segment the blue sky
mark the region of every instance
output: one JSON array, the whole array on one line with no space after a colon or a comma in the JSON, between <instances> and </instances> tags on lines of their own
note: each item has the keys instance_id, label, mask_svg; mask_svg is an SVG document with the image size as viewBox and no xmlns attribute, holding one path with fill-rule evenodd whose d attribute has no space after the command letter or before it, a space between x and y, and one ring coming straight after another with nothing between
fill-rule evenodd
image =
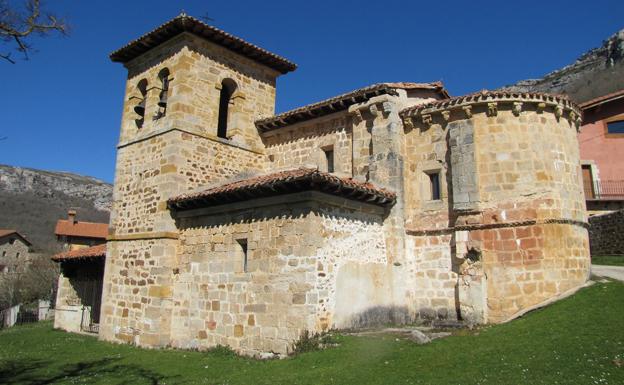
<instances>
[{"instance_id":1,"label":"blue sky","mask_svg":"<svg viewBox=\"0 0 624 385\"><path fill-rule=\"evenodd\" d=\"M207 15L215 20L210 23L299 64L298 70L279 78L277 91L277 113L373 83L389 81L443 81L453 96L498 87L523 79L538 77L572 62L581 54L623 27L624 1L469 1L435 1L431 2L386 0L378 2L324 0L306 1L121 1L111 0L104 2L58 0L48 2L48 9L66 18L73 28L69 37L32 40L38 51L30 59L14 65L0 61L0 138L0 163L20 166L79 173L112 182L126 72L122 65L108 61L109 53L185 10L187 14L197 17Z\"/></svg>"}]
</instances>

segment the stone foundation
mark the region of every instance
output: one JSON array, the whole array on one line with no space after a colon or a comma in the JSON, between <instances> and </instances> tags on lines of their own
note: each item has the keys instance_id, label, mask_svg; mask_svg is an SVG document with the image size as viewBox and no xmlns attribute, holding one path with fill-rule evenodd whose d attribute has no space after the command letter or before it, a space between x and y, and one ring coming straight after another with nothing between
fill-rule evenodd
<instances>
[{"instance_id":1,"label":"stone foundation","mask_svg":"<svg viewBox=\"0 0 624 385\"><path fill-rule=\"evenodd\" d=\"M590 226L589 231L589 242L592 255L624 255L624 238L622 234L624 230L624 210L620 210L615 212L607 214L591 216L589 219Z\"/></svg>"}]
</instances>

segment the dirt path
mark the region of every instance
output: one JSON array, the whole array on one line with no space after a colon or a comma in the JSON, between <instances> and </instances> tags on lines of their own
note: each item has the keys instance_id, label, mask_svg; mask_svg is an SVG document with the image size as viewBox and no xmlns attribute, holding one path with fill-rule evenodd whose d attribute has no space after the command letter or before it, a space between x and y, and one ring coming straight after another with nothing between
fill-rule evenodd
<instances>
[{"instance_id":1,"label":"dirt path","mask_svg":"<svg viewBox=\"0 0 624 385\"><path fill-rule=\"evenodd\" d=\"M624 282L624 266L617 266L595 265L591 265L591 273L598 276L606 277L619 280Z\"/></svg>"}]
</instances>

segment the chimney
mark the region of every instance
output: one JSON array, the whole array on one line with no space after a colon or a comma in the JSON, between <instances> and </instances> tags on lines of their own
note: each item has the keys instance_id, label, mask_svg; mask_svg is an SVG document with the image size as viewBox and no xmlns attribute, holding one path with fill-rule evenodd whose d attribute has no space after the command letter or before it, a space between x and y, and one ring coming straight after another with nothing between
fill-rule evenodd
<instances>
[{"instance_id":1,"label":"chimney","mask_svg":"<svg viewBox=\"0 0 624 385\"><path fill-rule=\"evenodd\" d=\"M68 212L68 221L72 226L76 221L76 211L72 209L71 208Z\"/></svg>"}]
</instances>

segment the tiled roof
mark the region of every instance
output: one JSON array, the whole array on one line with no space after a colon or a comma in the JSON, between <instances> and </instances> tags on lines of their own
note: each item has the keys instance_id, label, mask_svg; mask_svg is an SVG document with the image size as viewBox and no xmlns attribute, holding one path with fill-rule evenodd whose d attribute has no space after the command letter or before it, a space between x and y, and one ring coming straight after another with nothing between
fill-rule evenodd
<instances>
[{"instance_id":1,"label":"tiled roof","mask_svg":"<svg viewBox=\"0 0 624 385\"><path fill-rule=\"evenodd\" d=\"M188 15L181 14L148 33L129 43L125 46L110 54L111 61L125 63L135 58L162 43L182 33L187 32L198 36L213 42L241 55L274 69L284 74L295 70L297 66L286 59L245 41L226 32L212 26L206 24Z\"/></svg>"},{"instance_id":2,"label":"tiled roof","mask_svg":"<svg viewBox=\"0 0 624 385\"><path fill-rule=\"evenodd\" d=\"M70 260L74 260L90 258L96 258L105 257L106 253L106 244L96 245L96 246L63 252L52 256L52 260L58 262Z\"/></svg>"},{"instance_id":3,"label":"tiled roof","mask_svg":"<svg viewBox=\"0 0 624 385\"><path fill-rule=\"evenodd\" d=\"M229 183L199 192L181 195L168 200L169 208L177 210L187 210L202 207L224 204L302 191L313 190L383 206L391 205L395 202L396 194L368 183L359 182L349 178L343 178L311 168L301 168L292 170L283 171Z\"/></svg>"},{"instance_id":4,"label":"tiled roof","mask_svg":"<svg viewBox=\"0 0 624 385\"><path fill-rule=\"evenodd\" d=\"M587 101L579 104L579 105L583 110L595 107L599 105L603 104L616 99L624 98L624 89L618 91L596 98Z\"/></svg>"},{"instance_id":5,"label":"tiled roof","mask_svg":"<svg viewBox=\"0 0 624 385\"><path fill-rule=\"evenodd\" d=\"M513 100L528 100L561 103L574 110L580 111L578 107L565 95L556 95L534 92L521 92L499 91L492 91L485 90L470 94L413 106L404 109L399 113L403 116L411 116L423 110L434 109L443 109L456 107L465 103L496 101Z\"/></svg>"},{"instance_id":6,"label":"tiled roof","mask_svg":"<svg viewBox=\"0 0 624 385\"><path fill-rule=\"evenodd\" d=\"M8 229L0 229L0 237L2 237L16 233L18 232L16 230Z\"/></svg>"},{"instance_id":7,"label":"tiled roof","mask_svg":"<svg viewBox=\"0 0 624 385\"><path fill-rule=\"evenodd\" d=\"M77 221L72 223L68 220L58 220L56 225L55 232L56 235L74 236L78 237L97 238L105 239L108 234L108 223L97 223Z\"/></svg>"},{"instance_id":8,"label":"tiled roof","mask_svg":"<svg viewBox=\"0 0 624 385\"><path fill-rule=\"evenodd\" d=\"M29 241L22 235L16 230L10 229L0 229L0 238L14 234L21 238L27 245L31 245L30 241Z\"/></svg>"},{"instance_id":9,"label":"tiled roof","mask_svg":"<svg viewBox=\"0 0 624 385\"><path fill-rule=\"evenodd\" d=\"M396 89L402 89L411 90L415 89L432 90L439 94L444 98L450 97L441 82L419 83L400 82L398 83L380 83L368 86L315 103L301 107L270 117L258 120L255 123L257 128L262 132L286 126L294 123L311 119L347 109L351 105L363 102L377 95L388 94L396 95Z\"/></svg>"}]
</instances>

